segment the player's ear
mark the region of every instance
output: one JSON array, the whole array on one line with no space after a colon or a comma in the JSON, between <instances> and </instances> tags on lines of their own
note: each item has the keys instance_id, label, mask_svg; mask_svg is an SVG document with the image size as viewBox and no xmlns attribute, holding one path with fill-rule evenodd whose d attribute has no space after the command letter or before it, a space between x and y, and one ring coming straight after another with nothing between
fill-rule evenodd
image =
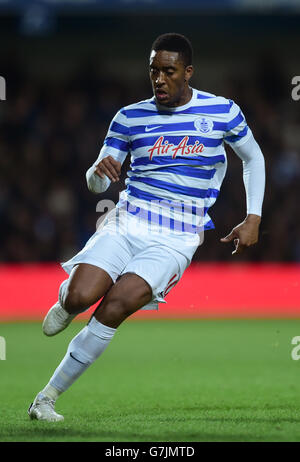
<instances>
[{"instance_id":1,"label":"player's ear","mask_svg":"<svg viewBox=\"0 0 300 462\"><path fill-rule=\"evenodd\" d=\"M188 83L191 78L193 74L194 70L193 66L191 65L187 66L186 65L185 72L185 79Z\"/></svg>"}]
</instances>

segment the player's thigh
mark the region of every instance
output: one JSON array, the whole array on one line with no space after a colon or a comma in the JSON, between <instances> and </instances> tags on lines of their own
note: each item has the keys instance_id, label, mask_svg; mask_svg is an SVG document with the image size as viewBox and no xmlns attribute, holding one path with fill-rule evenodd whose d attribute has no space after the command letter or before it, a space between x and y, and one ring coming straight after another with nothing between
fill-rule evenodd
<instances>
[{"instance_id":1,"label":"player's thigh","mask_svg":"<svg viewBox=\"0 0 300 462\"><path fill-rule=\"evenodd\" d=\"M148 248L136 255L126 266L122 273L133 272L138 275L146 281L152 289L153 301L164 302L164 298L170 291L180 280L185 270L189 264L189 260L182 254L170 248L163 245L156 245Z\"/></svg>"},{"instance_id":2,"label":"player's thigh","mask_svg":"<svg viewBox=\"0 0 300 462\"><path fill-rule=\"evenodd\" d=\"M97 302L107 291L120 275L132 256L132 252L125 236L120 233L96 232L80 252L67 262L62 265L64 269L71 274L69 279L68 288L69 291L66 299L65 306L67 310L75 311L74 309L87 307Z\"/></svg>"},{"instance_id":3,"label":"player's thigh","mask_svg":"<svg viewBox=\"0 0 300 462\"><path fill-rule=\"evenodd\" d=\"M99 322L112 327L117 327L122 321L152 300L152 290L148 283L143 278L136 274L127 272L128 273L123 274L109 290L94 315Z\"/></svg>"},{"instance_id":4,"label":"player's thigh","mask_svg":"<svg viewBox=\"0 0 300 462\"><path fill-rule=\"evenodd\" d=\"M109 289L113 284L111 276L103 269L92 264L80 263L74 267L70 275L66 295L66 305L84 305L89 306L95 303L106 294Z\"/></svg>"}]
</instances>

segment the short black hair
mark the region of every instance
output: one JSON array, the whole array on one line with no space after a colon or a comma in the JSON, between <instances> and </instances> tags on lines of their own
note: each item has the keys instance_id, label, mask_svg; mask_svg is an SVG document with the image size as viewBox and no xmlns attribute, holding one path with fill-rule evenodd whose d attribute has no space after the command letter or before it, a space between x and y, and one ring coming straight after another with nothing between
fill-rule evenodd
<instances>
[{"instance_id":1,"label":"short black hair","mask_svg":"<svg viewBox=\"0 0 300 462\"><path fill-rule=\"evenodd\" d=\"M188 38L183 35L176 33L166 33L161 35L153 42L151 50L157 51L161 50L178 52L181 56L183 62L185 66L191 65L193 60L193 49L191 43Z\"/></svg>"}]
</instances>

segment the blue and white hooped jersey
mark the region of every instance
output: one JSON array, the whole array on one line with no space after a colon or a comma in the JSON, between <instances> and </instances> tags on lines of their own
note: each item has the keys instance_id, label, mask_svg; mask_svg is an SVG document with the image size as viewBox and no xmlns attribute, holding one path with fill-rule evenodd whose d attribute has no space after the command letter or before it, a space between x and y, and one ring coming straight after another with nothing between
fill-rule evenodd
<instances>
[{"instance_id":1,"label":"blue and white hooped jersey","mask_svg":"<svg viewBox=\"0 0 300 462\"><path fill-rule=\"evenodd\" d=\"M215 227L207 212L217 199L226 170L227 164L224 141L233 147L243 144L250 138L251 133L244 116L238 105L229 99L193 89L192 98L186 105L174 108L169 108L157 105L154 98L124 107L116 114L111 123L99 159L110 155L122 163L129 152L131 156L131 163L126 182L127 189L122 192L117 206L132 214L139 215L143 220L181 232L195 233Z\"/></svg>"}]
</instances>

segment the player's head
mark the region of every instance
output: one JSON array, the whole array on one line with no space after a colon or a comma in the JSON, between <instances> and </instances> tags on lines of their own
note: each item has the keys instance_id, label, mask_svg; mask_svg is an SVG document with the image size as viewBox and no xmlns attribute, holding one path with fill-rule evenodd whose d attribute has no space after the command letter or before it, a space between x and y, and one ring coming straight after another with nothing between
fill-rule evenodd
<instances>
[{"instance_id":1,"label":"player's head","mask_svg":"<svg viewBox=\"0 0 300 462\"><path fill-rule=\"evenodd\" d=\"M152 46L150 56L150 78L154 94L158 103L169 107L185 104L185 100L190 93L188 84L193 72L192 59L193 61L193 50L190 41L183 35L175 33L168 33L160 36L155 40Z\"/></svg>"}]
</instances>

